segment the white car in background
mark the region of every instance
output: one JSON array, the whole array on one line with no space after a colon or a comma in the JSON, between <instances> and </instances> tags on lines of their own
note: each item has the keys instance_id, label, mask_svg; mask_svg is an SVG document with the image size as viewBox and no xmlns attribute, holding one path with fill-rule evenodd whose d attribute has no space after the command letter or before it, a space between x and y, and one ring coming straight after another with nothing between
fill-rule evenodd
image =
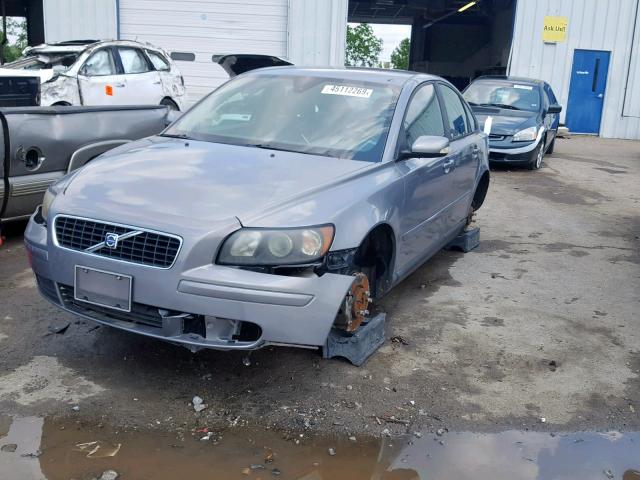
<instances>
[{"instance_id":1,"label":"white car in background","mask_svg":"<svg viewBox=\"0 0 640 480\"><path fill-rule=\"evenodd\" d=\"M165 105L176 110L184 110L187 104L184 80L180 72L168 54L158 47L133 41L118 40L114 41L71 41L26 48L23 58L5 65L0 71L0 76L14 76L17 70L31 73L41 79L40 106L83 105Z\"/></svg>"}]
</instances>

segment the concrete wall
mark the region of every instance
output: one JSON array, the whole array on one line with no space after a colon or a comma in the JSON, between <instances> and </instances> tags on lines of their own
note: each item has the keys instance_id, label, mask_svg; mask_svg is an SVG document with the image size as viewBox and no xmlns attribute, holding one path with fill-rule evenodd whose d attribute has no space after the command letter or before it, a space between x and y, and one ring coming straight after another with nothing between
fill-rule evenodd
<instances>
[{"instance_id":1,"label":"concrete wall","mask_svg":"<svg viewBox=\"0 0 640 480\"><path fill-rule=\"evenodd\" d=\"M640 0L518 0L509 74L543 79L550 83L562 105L566 107L568 99L574 49L583 49L611 51L611 56L600 131L601 136L611 138L640 139L640 38ZM544 16L567 16L569 21L566 41L554 44L544 43L542 39ZM560 121L566 119L564 110Z\"/></svg>"}]
</instances>

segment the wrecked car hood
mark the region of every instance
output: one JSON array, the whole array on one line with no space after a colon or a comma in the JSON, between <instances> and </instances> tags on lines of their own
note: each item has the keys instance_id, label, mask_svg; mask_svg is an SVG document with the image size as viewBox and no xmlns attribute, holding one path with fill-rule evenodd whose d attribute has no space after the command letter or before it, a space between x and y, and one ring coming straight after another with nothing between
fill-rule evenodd
<instances>
[{"instance_id":1,"label":"wrecked car hood","mask_svg":"<svg viewBox=\"0 0 640 480\"><path fill-rule=\"evenodd\" d=\"M26 70L20 69L4 68L0 68L0 76L7 77L31 77L40 78L41 84L51 79L54 75L53 69L32 69Z\"/></svg>"},{"instance_id":2,"label":"wrecked car hood","mask_svg":"<svg viewBox=\"0 0 640 480\"><path fill-rule=\"evenodd\" d=\"M243 218L262 213L296 197L308 194L310 190L337 181L373 164L366 162L189 140L153 137L117 148L85 167L68 186L60 202L56 200L56 208L63 212L136 225L157 224L158 220L181 226L216 222L236 217L242 222Z\"/></svg>"},{"instance_id":3,"label":"wrecked car hood","mask_svg":"<svg viewBox=\"0 0 640 480\"><path fill-rule=\"evenodd\" d=\"M511 135L525 128L537 125L538 112L509 110L497 108L483 107L471 107L481 126L483 126L488 116L492 117L492 124L491 133L499 135Z\"/></svg>"}]
</instances>

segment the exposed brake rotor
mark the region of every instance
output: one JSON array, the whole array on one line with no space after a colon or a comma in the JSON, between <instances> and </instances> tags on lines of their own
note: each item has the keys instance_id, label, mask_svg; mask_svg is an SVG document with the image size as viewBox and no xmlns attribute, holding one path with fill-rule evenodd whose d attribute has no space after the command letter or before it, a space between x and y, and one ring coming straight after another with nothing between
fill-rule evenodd
<instances>
[{"instance_id":1,"label":"exposed brake rotor","mask_svg":"<svg viewBox=\"0 0 640 480\"><path fill-rule=\"evenodd\" d=\"M363 273L359 272L354 275L354 280L349 291L346 296L342 308L342 315L339 315L336 325L344 329L349 332L353 332L361 325L365 318L369 313L368 307L371 302L370 293L370 287L368 277Z\"/></svg>"}]
</instances>

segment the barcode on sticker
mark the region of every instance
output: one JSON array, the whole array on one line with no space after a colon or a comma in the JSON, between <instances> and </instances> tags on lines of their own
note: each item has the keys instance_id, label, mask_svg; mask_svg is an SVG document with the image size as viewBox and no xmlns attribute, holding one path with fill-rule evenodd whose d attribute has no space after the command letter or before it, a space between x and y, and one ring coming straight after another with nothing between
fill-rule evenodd
<instances>
[{"instance_id":1,"label":"barcode on sticker","mask_svg":"<svg viewBox=\"0 0 640 480\"><path fill-rule=\"evenodd\" d=\"M357 97L362 98L370 98L374 90L361 87L348 86L344 85L325 85L322 90L322 94L336 95Z\"/></svg>"}]
</instances>

